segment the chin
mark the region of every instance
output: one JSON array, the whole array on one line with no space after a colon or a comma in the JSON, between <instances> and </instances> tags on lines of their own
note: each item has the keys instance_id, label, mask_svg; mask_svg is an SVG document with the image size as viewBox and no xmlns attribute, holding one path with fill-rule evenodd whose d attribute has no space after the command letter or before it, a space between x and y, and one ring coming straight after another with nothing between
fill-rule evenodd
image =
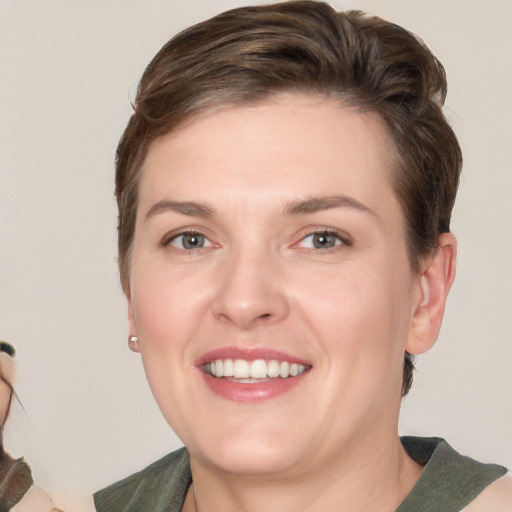
<instances>
[{"instance_id":1,"label":"chin","mask_svg":"<svg viewBox=\"0 0 512 512\"><path fill-rule=\"evenodd\" d=\"M293 440L287 429L267 428L254 429L228 428L224 425L223 432L218 436L211 436L208 440L204 439L197 443L191 442L184 442L191 454L191 456L226 473L241 474L264 475L283 473L296 466L300 457L297 446L307 446L306 440L301 441Z\"/></svg>"},{"instance_id":2,"label":"chin","mask_svg":"<svg viewBox=\"0 0 512 512\"><path fill-rule=\"evenodd\" d=\"M284 451L282 447L265 445L259 445L252 443L239 444L231 442L223 446L218 446L206 453L201 453L200 457L204 459L207 463L226 473L260 476L275 474L285 473L296 465L296 458L291 454Z\"/></svg>"}]
</instances>

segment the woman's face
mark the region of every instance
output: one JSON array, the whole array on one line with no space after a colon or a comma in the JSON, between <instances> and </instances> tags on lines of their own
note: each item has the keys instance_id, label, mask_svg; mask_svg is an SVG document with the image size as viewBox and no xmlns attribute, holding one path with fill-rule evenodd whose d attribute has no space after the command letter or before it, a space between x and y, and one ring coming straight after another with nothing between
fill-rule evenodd
<instances>
[{"instance_id":1,"label":"woman's face","mask_svg":"<svg viewBox=\"0 0 512 512\"><path fill-rule=\"evenodd\" d=\"M227 471L260 474L282 474L305 471L336 458L363 439L396 433L404 352L414 311L419 299L419 277L412 274L407 255L403 214L390 185L391 146L382 123L373 114L362 114L329 100L290 94L254 106L226 108L204 116L152 144L143 169L130 275L129 312L131 333L138 336L144 366L152 391L165 417L189 449L193 460Z\"/></svg>"}]
</instances>

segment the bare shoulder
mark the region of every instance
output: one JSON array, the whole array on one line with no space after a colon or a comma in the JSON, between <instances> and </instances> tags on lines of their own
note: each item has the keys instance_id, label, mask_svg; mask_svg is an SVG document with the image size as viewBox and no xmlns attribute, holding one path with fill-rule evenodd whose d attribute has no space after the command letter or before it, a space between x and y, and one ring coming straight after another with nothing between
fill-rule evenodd
<instances>
[{"instance_id":1,"label":"bare shoulder","mask_svg":"<svg viewBox=\"0 0 512 512\"><path fill-rule=\"evenodd\" d=\"M94 501L92 495L86 496L60 496L55 500L56 508L53 509L52 512L96 512Z\"/></svg>"},{"instance_id":2,"label":"bare shoulder","mask_svg":"<svg viewBox=\"0 0 512 512\"><path fill-rule=\"evenodd\" d=\"M56 507L51 498L41 488L32 485L20 501L9 510L13 512L96 512L92 495L78 498L72 497L61 498Z\"/></svg>"},{"instance_id":3,"label":"bare shoulder","mask_svg":"<svg viewBox=\"0 0 512 512\"><path fill-rule=\"evenodd\" d=\"M512 473L508 473L508 474L497 480L486 488L469 506L465 508L463 512L512 512Z\"/></svg>"}]
</instances>

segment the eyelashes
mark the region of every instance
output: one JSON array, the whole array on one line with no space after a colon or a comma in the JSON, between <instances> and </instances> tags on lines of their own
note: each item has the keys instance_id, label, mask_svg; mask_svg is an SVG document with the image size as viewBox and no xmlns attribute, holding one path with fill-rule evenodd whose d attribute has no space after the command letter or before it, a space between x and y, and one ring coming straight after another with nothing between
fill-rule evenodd
<instances>
[{"instance_id":1,"label":"eyelashes","mask_svg":"<svg viewBox=\"0 0 512 512\"><path fill-rule=\"evenodd\" d=\"M346 246L350 247L353 243L352 239L347 234L334 230L320 229L322 230L315 230L307 234L295 245L301 248L312 249L318 251L325 252L329 251L330 252L341 246Z\"/></svg>"},{"instance_id":2,"label":"eyelashes","mask_svg":"<svg viewBox=\"0 0 512 512\"><path fill-rule=\"evenodd\" d=\"M165 247L171 247L182 251L191 252L210 247L214 247L215 245L205 234L197 230L181 230L183 231L173 232L165 236L160 243L160 246Z\"/></svg>"},{"instance_id":3,"label":"eyelashes","mask_svg":"<svg viewBox=\"0 0 512 512\"><path fill-rule=\"evenodd\" d=\"M333 229L319 228L312 228L298 235L299 239L289 247L304 250L309 250L320 253L331 253L353 245L353 238L346 232ZM215 243L204 233L195 229L185 229L187 230L174 231L164 236L159 245L182 252L193 253L201 251L205 249L221 247Z\"/></svg>"},{"instance_id":4,"label":"eyelashes","mask_svg":"<svg viewBox=\"0 0 512 512\"><path fill-rule=\"evenodd\" d=\"M168 241L166 245L170 245L177 248L185 250L195 250L207 247L213 246L212 242L203 234L199 232L186 232L177 235L173 237Z\"/></svg>"}]
</instances>

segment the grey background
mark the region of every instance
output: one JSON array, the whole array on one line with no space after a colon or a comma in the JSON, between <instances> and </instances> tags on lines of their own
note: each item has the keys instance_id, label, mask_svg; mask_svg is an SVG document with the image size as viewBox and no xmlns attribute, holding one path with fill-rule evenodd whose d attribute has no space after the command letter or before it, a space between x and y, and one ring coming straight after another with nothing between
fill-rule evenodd
<instances>
[{"instance_id":1,"label":"grey background","mask_svg":"<svg viewBox=\"0 0 512 512\"><path fill-rule=\"evenodd\" d=\"M113 152L129 115L137 81L150 58L176 31L230 7L253 3L236 0L106 0L0 0L0 339L8 339L17 346L18 377L16 388L26 410L15 404L6 435L6 447L16 455L26 455L38 483L55 495L88 493L142 467L180 444L153 403L138 357L128 351L124 301L118 281L115 257L116 212L113 194ZM464 148L465 168L452 228L459 238L458 276L449 301L444 327L435 349L420 358L414 388L402 407L401 428L402 433L445 436L456 448L475 457L512 466L511 424L512 420L512 200L511 101L512 81L512 4L511 0L475 1L350 0L331 2L339 8L357 8L381 15L421 35L446 66L449 80L448 115Z\"/></svg>"}]
</instances>

